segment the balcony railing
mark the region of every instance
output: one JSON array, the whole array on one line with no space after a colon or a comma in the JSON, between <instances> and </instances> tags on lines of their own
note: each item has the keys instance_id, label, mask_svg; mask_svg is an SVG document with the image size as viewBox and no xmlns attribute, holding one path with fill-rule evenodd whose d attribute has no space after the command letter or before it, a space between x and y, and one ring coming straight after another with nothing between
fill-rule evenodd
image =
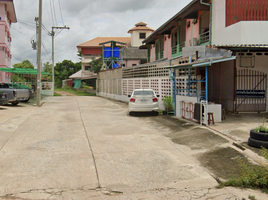
<instances>
[{"instance_id":1,"label":"balcony railing","mask_svg":"<svg viewBox=\"0 0 268 200\"><path fill-rule=\"evenodd\" d=\"M185 41L179 44L179 52L182 52L182 48L185 47Z\"/></svg>"},{"instance_id":2,"label":"balcony railing","mask_svg":"<svg viewBox=\"0 0 268 200\"><path fill-rule=\"evenodd\" d=\"M177 52L177 46L178 45L172 47L172 54L176 54Z\"/></svg>"},{"instance_id":3,"label":"balcony railing","mask_svg":"<svg viewBox=\"0 0 268 200\"><path fill-rule=\"evenodd\" d=\"M205 32L199 35L200 39L199 37L199 43L201 44L209 42L209 31L208 31L206 32Z\"/></svg>"},{"instance_id":4,"label":"balcony railing","mask_svg":"<svg viewBox=\"0 0 268 200\"><path fill-rule=\"evenodd\" d=\"M160 52L160 58L161 60L164 56L164 51Z\"/></svg>"}]
</instances>

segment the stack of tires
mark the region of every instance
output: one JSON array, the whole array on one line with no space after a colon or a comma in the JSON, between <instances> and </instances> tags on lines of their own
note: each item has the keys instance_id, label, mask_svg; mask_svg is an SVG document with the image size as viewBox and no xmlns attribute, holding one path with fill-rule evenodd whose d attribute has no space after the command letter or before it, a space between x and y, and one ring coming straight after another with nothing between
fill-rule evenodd
<instances>
[{"instance_id":1,"label":"stack of tires","mask_svg":"<svg viewBox=\"0 0 268 200\"><path fill-rule=\"evenodd\" d=\"M258 132L253 129L250 132L250 136L248 140L248 145L250 146L259 148L264 147L268 149L268 133L262 132Z\"/></svg>"}]
</instances>

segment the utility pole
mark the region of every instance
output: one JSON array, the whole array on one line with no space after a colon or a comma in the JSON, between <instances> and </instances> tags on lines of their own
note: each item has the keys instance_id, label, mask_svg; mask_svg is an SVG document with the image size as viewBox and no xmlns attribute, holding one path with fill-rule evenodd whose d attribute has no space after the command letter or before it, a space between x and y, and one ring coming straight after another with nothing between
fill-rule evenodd
<instances>
[{"instance_id":1,"label":"utility pole","mask_svg":"<svg viewBox=\"0 0 268 200\"><path fill-rule=\"evenodd\" d=\"M42 89L41 80L41 45L42 21L42 0L39 0L39 9L38 26L38 33L37 54L37 97L36 102L37 106L41 107L41 87Z\"/></svg>"},{"instance_id":2,"label":"utility pole","mask_svg":"<svg viewBox=\"0 0 268 200\"><path fill-rule=\"evenodd\" d=\"M52 26L52 31L50 35L52 36L52 77L53 89L52 94L54 95L55 82L54 69L54 38L55 34L54 29L70 29L70 27L67 27L66 25L63 27L58 27Z\"/></svg>"}]
</instances>

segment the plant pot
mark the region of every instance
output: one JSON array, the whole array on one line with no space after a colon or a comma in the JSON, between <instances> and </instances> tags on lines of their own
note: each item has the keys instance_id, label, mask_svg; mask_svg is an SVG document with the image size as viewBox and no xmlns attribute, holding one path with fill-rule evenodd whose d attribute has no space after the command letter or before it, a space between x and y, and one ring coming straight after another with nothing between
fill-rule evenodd
<instances>
[{"instance_id":1,"label":"plant pot","mask_svg":"<svg viewBox=\"0 0 268 200\"><path fill-rule=\"evenodd\" d=\"M268 133L262 132L256 132L253 128L250 132L250 137L253 139L263 141L268 141Z\"/></svg>"}]
</instances>

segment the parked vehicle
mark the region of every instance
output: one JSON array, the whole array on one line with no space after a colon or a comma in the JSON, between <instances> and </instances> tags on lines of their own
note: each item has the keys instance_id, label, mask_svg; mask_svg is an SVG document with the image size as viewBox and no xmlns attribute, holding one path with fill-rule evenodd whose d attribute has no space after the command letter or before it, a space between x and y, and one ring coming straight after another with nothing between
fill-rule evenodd
<instances>
[{"instance_id":1,"label":"parked vehicle","mask_svg":"<svg viewBox=\"0 0 268 200\"><path fill-rule=\"evenodd\" d=\"M9 88L18 89L25 89L29 91L29 97L26 99L24 100L20 100L23 102L28 102L30 99L35 97L35 94L34 89L31 88L25 85L17 83L7 83L9 84Z\"/></svg>"},{"instance_id":2,"label":"parked vehicle","mask_svg":"<svg viewBox=\"0 0 268 200\"><path fill-rule=\"evenodd\" d=\"M0 90L0 105L8 104L8 94L7 93Z\"/></svg>"},{"instance_id":3,"label":"parked vehicle","mask_svg":"<svg viewBox=\"0 0 268 200\"><path fill-rule=\"evenodd\" d=\"M158 99L159 95L156 95L153 89L135 89L132 93L131 97L129 94L130 99L129 102L129 114L131 115L132 112L158 112L159 110L159 106Z\"/></svg>"},{"instance_id":4,"label":"parked vehicle","mask_svg":"<svg viewBox=\"0 0 268 200\"><path fill-rule=\"evenodd\" d=\"M8 94L8 102L12 104L13 105L17 105L20 101L27 100L29 97L29 90L25 89L14 89L9 87L9 84L5 83L1 83L0 85L0 89Z\"/></svg>"}]
</instances>

